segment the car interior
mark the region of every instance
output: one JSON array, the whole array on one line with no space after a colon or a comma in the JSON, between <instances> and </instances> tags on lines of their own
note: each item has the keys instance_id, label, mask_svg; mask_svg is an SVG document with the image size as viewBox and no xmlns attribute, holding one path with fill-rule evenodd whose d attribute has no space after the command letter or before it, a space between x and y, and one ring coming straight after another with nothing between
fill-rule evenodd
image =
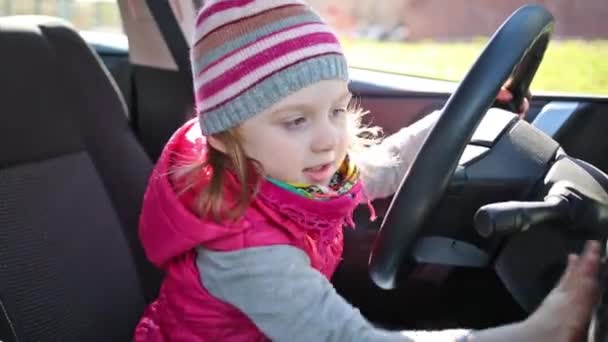
<instances>
[{"instance_id":1,"label":"car interior","mask_svg":"<svg viewBox=\"0 0 608 342\"><path fill-rule=\"evenodd\" d=\"M390 329L443 329L459 327L479 329L520 320L537 306L561 275L568 253L579 251L586 238L606 240L608 224L608 139L604 139L608 121L607 97L533 92L530 111L523 120L503 111L489 110L500 85L511 75L520 95L527 90L550 40L554 19L543 6L525 6L506 19L461 84L355 68L351 69L351 90L369 114L366 118L390 134L441 108L444 114L427 140L396 196L373 202L380 219L370 223L368 207L362 205L355 213L356 229L346 230L343 261L332 281L339 292L375 324ZM147 261L137 237L138 217L149 174L166 141L177 128L194 115L189 64L187 23L196 14L195 0L176 9L176 2L119 0L128 43L80 34L70 23L58 18L38 16L0 17L0 103L3 109L0 118L0 329L0 341L129 341L146 305L155 299L163 274Z\"/></svg>"}]
</instances>

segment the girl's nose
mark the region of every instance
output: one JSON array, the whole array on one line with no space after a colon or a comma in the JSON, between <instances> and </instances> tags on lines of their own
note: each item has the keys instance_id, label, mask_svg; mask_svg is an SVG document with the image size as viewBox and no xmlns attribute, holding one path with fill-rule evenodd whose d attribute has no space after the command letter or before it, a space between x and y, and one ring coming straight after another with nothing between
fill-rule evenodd
<instances>
[{"instance_id":1,"label":"girl's nose","mask_svg":"<svg viewBox=\"0 0 608 342\"><path fill-rule=\"evenodd\" d=\"M332 151L335 148L338 141L339 133L336 127L329 122L323 122L320 126L316 131L312 143L312 151L316 153Z\"/></svg>"}]
</instances>

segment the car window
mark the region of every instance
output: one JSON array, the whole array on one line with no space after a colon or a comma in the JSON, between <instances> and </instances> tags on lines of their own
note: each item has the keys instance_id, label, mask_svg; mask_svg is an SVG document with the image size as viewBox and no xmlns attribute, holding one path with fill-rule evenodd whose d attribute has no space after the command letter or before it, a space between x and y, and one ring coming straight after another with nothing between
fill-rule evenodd
<instances>
[{"instance_id":1,"label":"car window","mask_svg":"<svg viewBox=\"0 0 608 342\"><path fill-rule=\"evenodd\" d=\"M476 59L491 35L509 15L527 1L515 0L485 1L455 0L307 0L327 20L341 36L351 66L446 80L459 81ZM531 87L533 92L540 91L608 95L608 26L604 23L608 14L607 0L568 1L546 0L542 2L556 18L555 30L544 60Z\"/></svg>"},{"instance_id":2,"label":"car window","mask_svg":"<svg viewBox=\"0 0 608 342\"><path fill-rule=\"evenodd\" d=\"M118 4L116 0L0 0L0 16L17 15L26 15L30 14L54 16L63 18L70 21L78 30L113 33L120 33L123 31Z\"/></svg>"},{"instance_id":3,"label":"car window","mask_svg":"<svg viewBox=\"0 0 608 342\"><path fill-rule=\"evenodd\" d=\"M481 1L459 0L307 0L331 24L340 36L351 66L430 78L459 81L464 75L484 47L489 37L508 16L525 1L519 0ZM598 95L608 95L608 25L604 25L604 18L608 17L608 7L603 0L568 1L554 0L544 0L544 5L556 16L556 27L544 60L532 85L532 91L542 91ZM0 0L0 16L20 14L40 14L62 17L73 23L80 30L115 33L123 31L117 0ZM199 7L203 0L191 0Z\"/></svg>"}]
</instances>

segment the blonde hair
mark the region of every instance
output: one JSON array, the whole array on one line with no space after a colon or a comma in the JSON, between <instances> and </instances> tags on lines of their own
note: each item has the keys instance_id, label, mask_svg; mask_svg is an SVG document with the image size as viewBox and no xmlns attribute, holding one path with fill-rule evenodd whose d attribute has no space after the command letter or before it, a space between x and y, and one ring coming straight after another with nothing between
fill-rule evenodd
<instances>
[{"instance_id":1,"label":"blonde hair","mask_svg":"<svg viewBox=\"0 0 608 342\"><path fill-rule=\"evenodd\" d=\"M200 158L174 166L170 173L175 184L183 184L177 190L179 194L192 189L199 178L206 172L210 172L210 180L207 186L196 195L192 209L201 217L210 217L219 222L227 219L236 220L241 217L255 195L262 171L260 165L253 160L247 157L241 144L242 140L237 128L212 135L214 139L223 144L225 151L223 152L207 144L208 148L208 153L205 159ZM369 113L363 110L357 102L352 102L348 108L348 120L347 127L349 134L348 154L358 154L380 142L382 131L380 127L363 125L363 117ZM231 171L236 177L240 188L235 203L231 203L226 199L225 179Z\"/></svg>"}]
</instances>

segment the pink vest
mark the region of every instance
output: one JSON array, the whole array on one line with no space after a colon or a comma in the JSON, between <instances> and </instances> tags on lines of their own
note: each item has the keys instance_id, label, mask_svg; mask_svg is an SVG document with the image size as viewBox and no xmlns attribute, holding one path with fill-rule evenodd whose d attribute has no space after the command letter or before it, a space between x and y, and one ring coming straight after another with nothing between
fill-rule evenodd
<instances>
[{"instance_id":1,"label":"pink vest","mask_svg":"<svg viewBox=\"0 0 608 342\"><path fill-rule=\"evenodd\" d=\"M361 183L357 184L347 193L337 198L326 201L315 201L285 190L266 181L262 183L258 194L242 219L235 223L218 224L210 220L202 219L189 210L192 194L178 198L167 176L176 152L180 157L204 152L206 146L198 128L197 120L192 120L177 131L166 146L151 176L144 200L140 223L140 237L148 259L166 272L159 296L146 310L135 331L135 341L266 341L267 339L246 316L234 307L213 297L203 286L195 262L195 248L200 245L215 251L231 251L249 247L282 244L292 245L302 249L309 255L312 265L330 279L340 260L343 248L343 226L350 223L353 211L362 198ZM238 186L233 179L227 186Z\"/></svg>"}]
</instances>

